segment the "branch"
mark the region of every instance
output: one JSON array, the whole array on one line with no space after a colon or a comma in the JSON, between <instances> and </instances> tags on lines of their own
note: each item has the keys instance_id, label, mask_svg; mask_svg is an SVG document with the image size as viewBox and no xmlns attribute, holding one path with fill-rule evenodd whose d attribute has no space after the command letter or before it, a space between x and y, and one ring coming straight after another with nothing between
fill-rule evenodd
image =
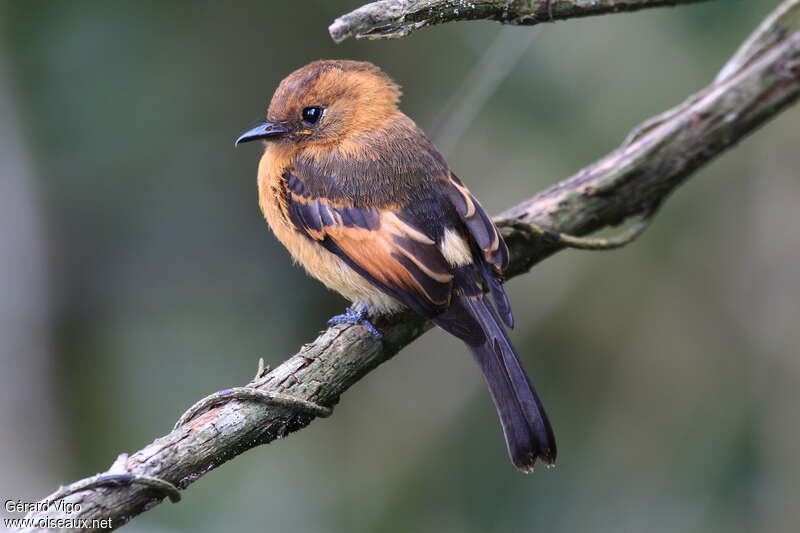
<instances>
[{"instance_id":1,"label":"branch","mask_svg":"<svg viewBox=\"0 0 800 533\"><path fill-rule=\"evenodd\" d=\"M707 0L491 0L381 0L363 6L336 19L329 27L329 32L334 42L339 43L350 37L361 39L384 39L405 37L418 28L454 21L485 19L513 25L532 25L574 18L698 2Z\"/></svg>"},{"instance_id":2,"label":"branch","mask_svg":"<svg viewBox=\"0 0 800 533\"><path fill-rule=\"evenodd\" d=\"M620 148L566 180L501 214L497 219L513 255L509 275L519 275L564 246L565 241L546 239L533 224L558 232L583 235L604 227L616 225L633 215L652 212L687 177L780 112L800 96L800 0L786 0L779 9L735 55L714 83L685 102L634 130ZM82 507L70 516L54 508L28 515L32 518L111 519L115 528L164 500L165 492L153 489L152 479L165 481L183 489L215 467L257 445L268 443L309 425L315 414L328 414L324 406L334 406L349 387L431 327L426 320L409 312L379 319L376 324L384 333L384 341L377 340L359 326L336 326L327 330L270 373L260 369L250 387L263 393L218 404L227 394L218 393L207 411L192 418L138 452L118 458L106 477L117 479L124 473L142 477L137 483L124 486L100 486L88 482L55 494L44 501L59 499ZM263 402L264 398L287 398L293 401ZM89 526L84 531L100 530Z\"/></svg>"}]
</instances>

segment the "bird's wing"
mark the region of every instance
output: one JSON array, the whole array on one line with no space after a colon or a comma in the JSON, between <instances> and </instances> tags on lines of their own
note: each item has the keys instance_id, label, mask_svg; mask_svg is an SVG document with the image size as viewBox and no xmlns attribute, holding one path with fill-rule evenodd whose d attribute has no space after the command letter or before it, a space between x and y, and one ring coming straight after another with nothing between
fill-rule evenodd
<instances>
[{"instance_id":1,"label":"bird's wing","mask_svg":"<svg viewBox=\"0 0 800 533\"><path fill-rule=\"evenodd\" d=\"M482 292L480 277L490 291L500 316L509 327L513 327L513 318L508 300L499 280L508 263L508 250L498 230L485 211L461 181L450 173L440 175L433 183L415 189L413 198L404 205L393 204L383 207L355 206L341 195L326 194L307 185L310 176L300 176L296 170L285 175L287 211L292 224L309 238L318 242L383 291L425 316L432 317L448 307L454 291L473 294ZM471 256L468 263L452 264L444 256L441 246L446 227L464 239ZM480 278L466 272L476 271Z\"/></svg>"},{"instance_id":2,"label":"bird's wing","mask_svg":"<svg viewBox=\"0 0 800 533\"><path fill-rule=\"evenodd\" d=\"M509 255L507 247L497 228L485 211L459 178L451 173L448 178L444 180L446 193L450 201L457 211L461 219L467 228L472 238L482 252L485 260L494 270L496 274L502 275L508 265Z\"/></svg>"},{"instance_id":3,"label":"bird's wing","mask_svg":"<svg viewBox=\"0 0 800 533\"><path fill-rule=\"evenodd\" d=\"M509 262L509 254L507 246L495 225L482 207L459 178L450 172L448 178L444 180L445 193L456 210L461 220L466 227L473 241L481 251L483 256L483 261L476 261L481 271L482 276L492 295L493 300L502 319L508 327L513 328L513 317L507 296L500 282ZM492 269L490 273L488 266Z\"/></svg>"},{"instance_id":4,"label":"bird's wing","mask_svg":"<svg viewBox=\"0 0 800 533\"><path fill-rule=\"evenodd\" d=\"M437 242L437 235L422 225L411 210L395 206L381 208L377 207L355 206L341 198L320 197L305 186L302 178L290 172L285 175L287 215L295 228L339 257L353 269L382 290L423 315L434 316L450 304L454 275Z\"/></svg>"}]
</instances>

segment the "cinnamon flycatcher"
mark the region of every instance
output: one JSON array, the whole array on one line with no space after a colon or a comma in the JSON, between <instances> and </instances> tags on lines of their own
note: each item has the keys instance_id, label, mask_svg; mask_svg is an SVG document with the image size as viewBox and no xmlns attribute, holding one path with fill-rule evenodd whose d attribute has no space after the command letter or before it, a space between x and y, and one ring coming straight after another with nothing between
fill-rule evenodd
<instances>
[{"instance_id":1,"label":"cinnamon flycatcher","mask_svg":"<svg viewBox=\"0 0 800 533\"><path fill-rule=\"evenodd\" d=\"M265 122L240 136L235 144L262 139L266 147L258 168L259 204L271 229L291 254L311 275L352 302L346 313L331 319L331 323L358 323L380 336L367 317L411 308L466 343L474 355L489 387L501 421L511 461L523 472L531 471L537 458L549 465L556 460L556 445L549 421L503 325L514 327L508 299L500 282L509 258L504 240L486 212L415 123L398 109L400 88L376 66L366 62L331 60L313 62L291 74L280 83L271 101Z\"/></svg>"}]
</instances>

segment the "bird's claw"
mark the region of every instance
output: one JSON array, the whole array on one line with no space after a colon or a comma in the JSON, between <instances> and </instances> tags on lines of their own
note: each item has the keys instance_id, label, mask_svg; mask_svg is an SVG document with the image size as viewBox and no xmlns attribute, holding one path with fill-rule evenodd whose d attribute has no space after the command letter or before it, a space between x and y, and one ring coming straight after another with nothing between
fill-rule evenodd
<instances>
[{"instance_id":1,"label":"bird's claw","mask_svg":"<svg viewBox=\"0 0 800 533\"><path fill-rule=\"evenodd\" d=\"M337 315L331 318L327 322L328 325L344 324L349 324L360 325L364 327L374 336L379 339L383 339L383 336L369 320L366 312L363 308L359 309L349 306L344 314Z\"/></svg>"}]
</instances>

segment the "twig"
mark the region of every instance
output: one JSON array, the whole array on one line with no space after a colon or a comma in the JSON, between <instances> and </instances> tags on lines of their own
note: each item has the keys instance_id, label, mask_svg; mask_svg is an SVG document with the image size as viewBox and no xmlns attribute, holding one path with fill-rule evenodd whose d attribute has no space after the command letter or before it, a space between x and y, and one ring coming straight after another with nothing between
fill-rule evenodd
<instances>
[{"instance_id":1,"label":"twig","mask_svg":"<svg viewBox=\"0 0 800 533\"><path fill-rule=\"evenodd\" d=\"M275 392L262 391L249 385L248 387L236 387L217 392L204 398L197 402L184 413L175 424L173 429L177 429L187 424L199 415L215 406L229 402L234 399L239 400L249 400L259 402L268 405L282 406L291 412L307 414L313 416L325 418L331 416L332 409L298 398Z\"/></svg>"},{"instance_id":2,"label":"twig","mask_svg":"<svg viewBox=\"0 0 800 533\"><path fill-rule=\"evenodd\" d=\"M760 34L777 36L766 45L757 39L759 50L755 55L744 49L736 54L726 76L653 122L612 153L564 181L501 214L498 220L512 254L508 276L518 275L569 243L542 238L550 232L584 235L601 228L616 225L635 214L651 213L684 179L783 110L800 96L800 25L795 17L771 16L768 26L758 29ZM237 398L220 405L202 405L209 409L138 452L116 462L114 470L139 479L154 478L183 489L215 467L257 445L267 443L309 425L315 413L326 414L348 388L430 328L429 322L409 312L376 320L385 337L379 342L361 326L332 326L280 366L267 373L261 364L255 380L246 388L261 391L266 403ZM65 503L80 504L80 512L69 517L89 520L111 518L114 528L163 501L164 493L135 482L121 487L97 486L66 495ZM34 519L65 517L64 512L53 507L28 516ZM787 0L777 13L791 14L799 0ZM283 397L305 402L300 410L274 399Z\"/></svg>"},{"instance_id":3,"label":"twig","mask_svg":"<svg viewBox=\"0 0 800 533\"><path fill-rule=\"evenodd\" d=\"M621 234L606 238L584 238L564 233L549 230L535 223L524 223L514 219L503 220L497 222L500 226L529 233L540 239L543 243L560 245L565 248L599 251L617 249L628 245L640 237L650 225L660 205L659 203L645 211L642 218Z\"/></svg>"},{"instance_id":4,"label":"twig","mask_svg":"<svg viewBox=\"0 0 800 533\"><path fill-rule=\"evenodd\" d=\"M87 491L94 488L108 486L130 486L135 484L139 484L150 488L163 496L167 496L174 503L181 501L181 494L175 486L170 483L154 477L142 475L122 474L109 474L98 474L92 477L84 479L74 483L67 487L60 488L57 492L46 498L49 507L59 500L63 499L70 495L78 492Z\"/></svg>"},{"instance_id":5,"label":"twig","mask_svg":"<svg viewBox=\"0 0 800 533\"><path fill-rule=\"evenodd\" d=\"M708 0L540 0L536 1L520 0L382 0L367 4L336 19L329 27L329 32L333 40L338 43L350 37L361 39L383 39L403 37L420 28L446 22L485 19L513 25L531 25L588 16L699 2Z\"/></svg>"}]
</instances>

